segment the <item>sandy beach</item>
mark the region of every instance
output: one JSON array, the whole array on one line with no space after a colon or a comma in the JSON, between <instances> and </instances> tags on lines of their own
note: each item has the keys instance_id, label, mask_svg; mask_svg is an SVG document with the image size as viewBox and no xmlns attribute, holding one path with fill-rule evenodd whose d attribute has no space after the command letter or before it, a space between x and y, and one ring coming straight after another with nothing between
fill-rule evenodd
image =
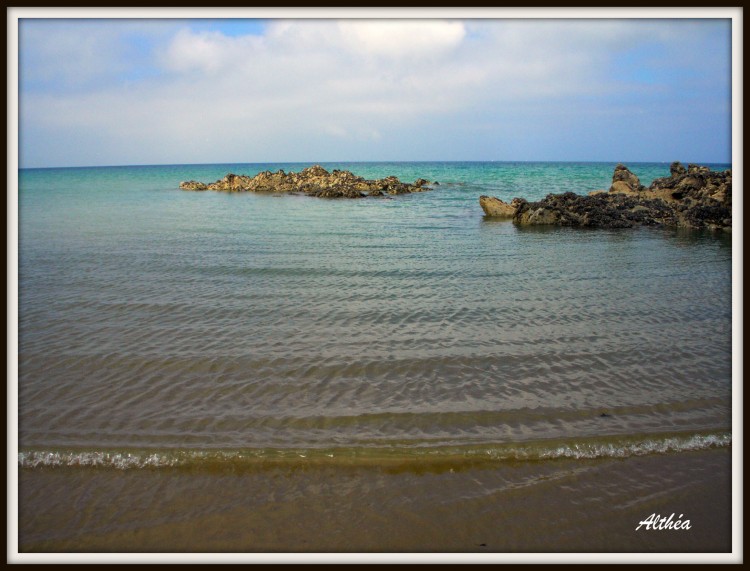
<instances>
[{"instance_id":1,"label":"sandy beach","mask_svg":"<svg viewBox=\"0 0 750 571\"><path fill-rule=\"evenodd\" d=\"M184 472L177 470L141 470L133 471L64 469L22 470L20 474L20 552L59 552L318 552L615 553L731 552L730 449L601 460L509 463L493 468L459 470L439 467L426 471L397 467L267 469L243 473ZM652 513L690 521L690 530L635 529Z\"/></svg>"}]
</instances>

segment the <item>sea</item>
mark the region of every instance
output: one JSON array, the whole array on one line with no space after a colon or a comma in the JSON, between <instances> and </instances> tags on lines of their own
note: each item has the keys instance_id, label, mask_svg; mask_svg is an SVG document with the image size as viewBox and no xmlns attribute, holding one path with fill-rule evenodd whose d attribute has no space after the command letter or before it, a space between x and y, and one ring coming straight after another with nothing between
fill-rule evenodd
<instances>
[{"instance_id":1,"label":"sea","mask_svg":"<svg viewBox=\"0 0 750 571\"><path fill-rule=\"evenodd\" d=\"M645 535L604 535L584 545L571 538L606 528L585 518L581 502L622 478L617 486L599 498L599 510L684 489L692 480L646 481L667 462L688 462L706 490L721 488L710 478L728 471L732 437L732 233L668 228L590 229L545 226L527 227L484 216L478 197L541 199L550 193L608 190L616 163L454 162L320 163L326 170L345 169L366 178L427 179L436 183L426 192L382 198L323 199L304 196L179 190L180 180L212 182L230 173L252 175L265 170L298 171L315 163L259 163L22 169L18 173L18 453L20 549L32 551L467 551L663 549L664 543L643 544ZM644 185L669 174L669 163L627 163ZM459 530L509 517L490 543ZM566 514L542 539L535 535L541 511ZM728 531L706 549L726 551ZM524 518L522 506L537 502L540 510ZM641 502L635 518L652 514ZM572 491L584 478L587 491ZM732 165L708 164L715 171Z\"/></svg>"}]
</instances>

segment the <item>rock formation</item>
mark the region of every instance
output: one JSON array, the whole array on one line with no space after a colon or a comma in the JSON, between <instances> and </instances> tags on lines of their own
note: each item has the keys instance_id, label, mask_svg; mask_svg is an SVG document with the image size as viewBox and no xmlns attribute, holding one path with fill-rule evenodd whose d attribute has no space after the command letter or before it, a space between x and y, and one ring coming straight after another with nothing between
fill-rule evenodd
<instances>
[{"instance_id":1,"label":"rock formation","mask_svg":"<svg viewBox=\"0 0 750 571\"><path fill-rule=\"evenodd\" d=\"M595 191L584 197L568 191L563 194L550 194L540 201L532 202L517 197L509 204L495 198L480 196L480 204L487 216L512 218L515 223L523 225L554 225L620 228L641 225L720 229L731 229L731 170L721 172L711 171L706 167L690 164L686 170L678 161L670 165L670 176L657 179L647 188L640 184L639 179L623 165L617 164L609 192Z\"/></svg>"},{"instance_id":2,"label":"rock formation","mask_svg":"<svg viewBox=\"0 0 750 571\"><path fill-rule=\"evenodd\" d=\"M484 196L480 196L480 205L488 216L506 218L512 218L514 215L516 210L514 206L494 197Z\"/></svg>"},{"instance_id":3,"label":"rock formation","mask_svg":"<svg viewBox=\"0 0 750 571\"><path fill-rule=\"evenodd\" d=\"M609 192L615 192L627 194L633 194L644 190L645 188L640 182L639 178L634 174L625 166L619 163L615 168L611 188L610 186Z\"/></svg>"},{"instance_id":4,"label":"rock formation","mask_svg":"<svg viewBox=\"0 0 750 571\"><path fill-rule=\"evenodd\" d=\"M194 181L180 182L180 188L186 190L217 190L233 192L246 192L293 193L326 198L359 198L367 196L377 196L403 194L430 190L429 182L425 179L417 179L414 184L404 183L394 176L373 180L367 180L348 171L334 170L330 173L319 164L302 170L298 173L280 171L273 173L267 170L252 177L242 175L228 174L222 179L210 184Z\"/></svg>"}]
</instances>

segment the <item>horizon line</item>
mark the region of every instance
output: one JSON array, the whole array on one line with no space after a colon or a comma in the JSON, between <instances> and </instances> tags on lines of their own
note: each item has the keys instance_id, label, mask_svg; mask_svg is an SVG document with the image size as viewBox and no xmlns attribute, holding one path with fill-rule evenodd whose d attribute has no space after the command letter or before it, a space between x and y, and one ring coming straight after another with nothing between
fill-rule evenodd
<instances>
[{"instance_id":1,"label":"horizon line","mask_svg":"<svg viewBox=\"0 0 750 571\"><path fill-rule=\"evenodd\" d=\"M544 163L597 164L607 163L618 164L663 164L667 165L677 161L686 164L706 165L710 164L719 165L733 165L732 161L716 161L674 160L668 161L658 160L654 161L634 160L516 160L509 159L477 160L469 160L452 159L448 160L333 160L293 161L292 160L247 162L243 161L192 163L147 163L113 164L38 166L18 166L18 170L73 169L102 168L157 167L182 166L239 165L247 165L320 164L351 164L436 163Z\"/></svg>"}]
</instances>

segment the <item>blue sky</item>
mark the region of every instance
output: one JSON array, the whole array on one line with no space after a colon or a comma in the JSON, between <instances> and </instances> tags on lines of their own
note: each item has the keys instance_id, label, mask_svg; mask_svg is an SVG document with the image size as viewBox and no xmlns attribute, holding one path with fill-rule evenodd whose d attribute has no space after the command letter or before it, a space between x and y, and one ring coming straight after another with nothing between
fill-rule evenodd
<instances>
[{"instance_id":1,"label":"blue sky","mask_svg":"<svg viewBox=\"0 0 750 571\"><path fill-rule=\"evenodd\" d=\"M731 162L731 21L727 19L568 19L364 20L278 19L274 20L24 19L19 21L19 160L21 167L250 162L425 160L498 160Z\"/></svg>"}]
</instances>

